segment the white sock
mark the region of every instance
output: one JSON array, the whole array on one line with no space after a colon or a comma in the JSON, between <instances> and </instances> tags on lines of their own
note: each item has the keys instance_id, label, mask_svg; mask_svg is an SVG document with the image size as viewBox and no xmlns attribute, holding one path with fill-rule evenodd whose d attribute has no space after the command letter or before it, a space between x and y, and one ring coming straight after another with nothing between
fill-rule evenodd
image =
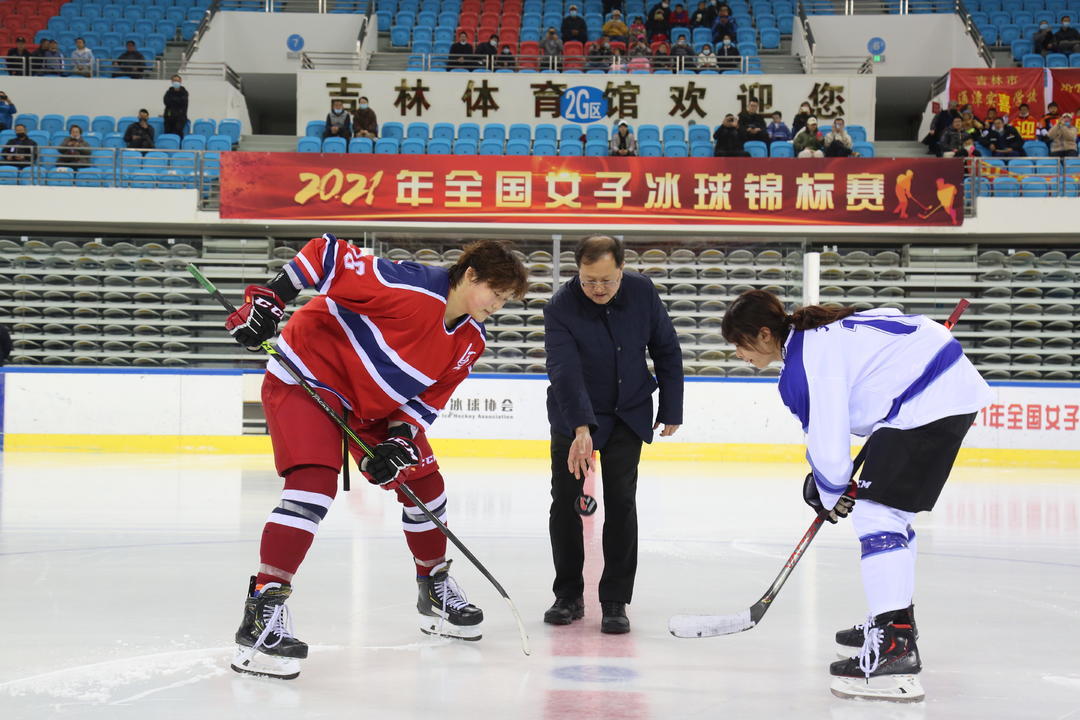
<instances>
[{"instance_id":1,"label":"white sock","mask_svg":"<svg viewBox=\"0 0 1080 720\"><path fill-rule=\"evenodd\" d=\"M910 604L914 586L915 551L909 539L909 527L914 514L871 501L865 500L857 502L851 517L853 526L860 540L862 555L861 565L864 588L870 612L873 617L886 612L907 608Z\"/></svg>"}]
</instances>

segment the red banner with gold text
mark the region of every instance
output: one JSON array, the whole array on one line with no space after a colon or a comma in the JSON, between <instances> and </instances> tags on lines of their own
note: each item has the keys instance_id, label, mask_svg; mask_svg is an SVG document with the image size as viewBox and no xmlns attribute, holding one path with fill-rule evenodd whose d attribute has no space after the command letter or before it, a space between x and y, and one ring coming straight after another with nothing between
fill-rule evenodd
<instances>
[{"instance_id":1,"label":"red banner with gold text","mask_svg":"<svg viewBox=\"0 0 1080 720\"><path fill-rule=\"evenodd\" d=\"M1031 115L1041 117L1045 112L1046 99L1044 70L1040 68L984 68L980 69L951 69L949 81L949 100L956 100L961 107L970 103L976 117L983 118L988 108L993 107L999 114L1011 117L1015 115L1020 104L1028 103Z\"/></svg>"},{"instance_id":2,"label":"red banner with gold text","mask_svg":"<svg viewBox=\"0 0 1080 720\"><path fill-rule=\"evenodd\" d=\"M805 159L578 157L249 153L222 153L221 218L366 221L547 223L552 224L666 224L909 225L913 226L956 225L963 221L962 164L961 160L858 158Z\"/></svg>"},{"instance_id":3,"label":"red banner with gold text","mask_svg":"<svg viewBox=\"0 0 1080 720\"><path fill-rule=\"evenodd\" d=\"M1066 69L1056 68L1050 71L1053 85L1053 100L1058 103L1061 113L1075 113L1080 111L1080 68L1072 68Z\"/></svg>"}]
</instances>

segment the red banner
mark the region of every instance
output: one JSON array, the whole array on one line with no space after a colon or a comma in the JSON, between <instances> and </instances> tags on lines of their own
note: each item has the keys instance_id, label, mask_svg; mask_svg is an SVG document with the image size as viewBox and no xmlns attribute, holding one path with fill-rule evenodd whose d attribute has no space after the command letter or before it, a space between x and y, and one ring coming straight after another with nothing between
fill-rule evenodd
<instances>
[{"instance_id":1,"label":"red banner","mask_svg":"<svg viewBox=\"0 0 1080 720\"><path fill-rule=\"evenodd\" d=\"M1014 117L1020 104L1028 103L1031 115L1041 117L1045 112L1045 91L1044 70L1040 68L987 68L983 69L951 69L949 83L949 99L957 101L960 106L970 104L976 117L985 118L987 108L993 107L999 114L1009 117Z\"/></svg>"},{"instance_id":2,"label":"red banner","mask_svg":"<svg viewBox=\"0 0 1080 720\"><path fill-rule=\"evenodd\" d=\"M958 160L841 158L829 159L657 158L254 153L238 152L222 154L221 218L373 221L654 224L924 225L960 225L963 215L962 163Z\"/></svg>"},{"instance_id":3,"label":"red banner","mask_svg":"<svg viewBox=\"0 0 1080 720\"><path fill-rule=\"evenodd\" d=\"M1062 69L1058 68L1050 71L1052 82L1053 101L1057 103L1061 113L1075 113L1080 111L1080 68Z\"/></svg>"}]
</instances>

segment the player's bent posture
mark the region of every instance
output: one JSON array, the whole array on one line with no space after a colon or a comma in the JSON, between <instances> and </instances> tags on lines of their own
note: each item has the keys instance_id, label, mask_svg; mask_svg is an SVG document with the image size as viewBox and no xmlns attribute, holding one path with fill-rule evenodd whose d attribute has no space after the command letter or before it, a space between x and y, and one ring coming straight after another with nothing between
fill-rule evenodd
<instances>
[{"instance_id":1,"label":"player's bent posture","mask_svg":"<svg viewBox=\"0 0 1080 720\"><path fill-rule=\"evenodd\" d=\"M277 347L374 451L372 459L350 447L369 481L393 490L403 481L444 524L447 504L444 483L425 433L486 346L483 323L510 298L524 295L528 273L507 244L495 241L473 242L449 270L376 258L328 234L310 241L267 286L248 286L244 305L228 318L227 327L239 343L250 348L274 336L287 303L308 287L319 293L295 312L284 328ZM285 480L280 502L272 511L262 533L258 573L251 578L242 623L236 634L237 651L233 670L286 678L296 677L309 648L294 636L286 602L292 591L291 583L335 497L343 456L341 431L275 360L270 360L261 392L278 472ZM414 558L419 592L418 606L422 632L472 640L479 639L483 612L469 602L449 574L445 536L399 491L405 540Z\"/></svg>"},{"instance_id":2,"label":"player's bent posture","mask_svg":"<svg viewBox=\"0 0 1080 720\"><path fill-rule=\"evenodd\" d=\"M837 642L857 655L831 664L833 694L843 697L872 697L896 700L920 700L924 694L916 675L922 670L912 609L916 545L911 523L917 512L932 510L947 479L960 446L978 410L990 402L992 392L945 327L921 315L905 315L894 309L863 311L807 306L787 315L779 299L763 290L743 292L723 317L723 337L736 346L737 356L761 369L778 360L784 364L778 387L783 401L803 426L811 470L804 486L804 499L817 511L828 511L831 523L850 514L861 545L862 578L870 613L865 624L837 633ZM850 451L850 435L867 436L865 461L856 488Z\"/></svg>"}]
</instances>

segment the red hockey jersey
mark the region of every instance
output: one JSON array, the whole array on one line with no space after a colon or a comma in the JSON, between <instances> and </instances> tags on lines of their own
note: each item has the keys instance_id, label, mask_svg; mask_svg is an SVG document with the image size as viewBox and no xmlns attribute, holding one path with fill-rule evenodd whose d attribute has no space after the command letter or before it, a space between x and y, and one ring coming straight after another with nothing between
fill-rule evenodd
<instances>
[{"instance_id":1,"label":"red hockey jersey","mask_svg":"<svg viewBox=\"0 0 1080 720\"><path fill-rule=\"evenodd\" d=\"M403 421L427 430L485 348L484 326L467 315L450 329L444 323L450 276L446 270L410 262L394 262L361 253L359 249L329 235L311 240L283 269L297 289L314 288L319 294L296 311L284 326L278 347L314 385L334 392L359 419ZM271 360L267 370L286 383L294 382L277 361Z\"/></svg>"}]
</instances>

